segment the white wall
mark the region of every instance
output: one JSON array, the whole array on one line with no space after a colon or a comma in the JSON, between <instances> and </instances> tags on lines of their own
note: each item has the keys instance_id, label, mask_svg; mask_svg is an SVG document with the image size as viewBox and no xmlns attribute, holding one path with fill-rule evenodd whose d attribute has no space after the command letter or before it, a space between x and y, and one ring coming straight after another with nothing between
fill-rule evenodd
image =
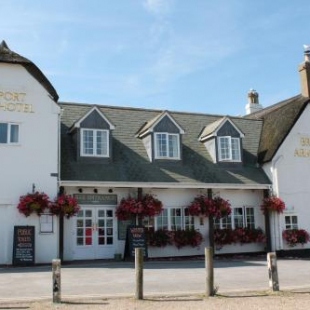
<instances>
[{"instance_id":1,"label":"white wall","mask_svg":"<svg viewBox=\"0 0 310 310\"><path fill-rule=\"evenodd\" d=\"M0 63L0 92L24 94L16 97L0 96L0 122L12 122L20 124L20 143L16 145L0 145L1 166L0 183L0 235L6 246L5 250L0 252L0 264L9 264L12 260L12 250L14 225L38 225L39 217L33 215L27 218L18 213L17 206L20 196L32 191L32 183L37 191L44 191L52 200L57 194L57 178L49 174L58 172L58 121L59 107L50 97L46 90L20 65L6 64ZM42 236L36 228L36 263L50 262L53 258L57 257L57 238L56 233ZM57 231L57 225L53 231Z\"/></svg>"},{"instance_id":2,"label":"white wall","mask_svg":"<svg viewBox=\"0 0 310 310\"><path fill-rule=\"evenodd\" d=\"M264 169L273 182L274 193L284 200L287 209L283 215L273 215L271 219L271 224L274 228L273 233L273 250L288 249L282 239L282 232L285 228L284 221L284 215L298 215L298 224L299 228L305 229L310 233L310 188L309 184L310 166L310 108L309 104L293 128L284 142L279 149L271 163L264 166ZM306 244L303 248L310 248L310 244Z\"/></svg>"}]
</instances>

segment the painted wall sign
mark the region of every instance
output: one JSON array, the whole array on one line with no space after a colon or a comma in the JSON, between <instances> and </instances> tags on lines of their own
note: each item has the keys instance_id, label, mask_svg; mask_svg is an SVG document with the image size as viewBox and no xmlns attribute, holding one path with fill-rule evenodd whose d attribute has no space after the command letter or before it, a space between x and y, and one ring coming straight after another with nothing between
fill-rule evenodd
<instances>
[{"instance_id":1,"label":"painted wall sign","mask_svg":"<svg viewBox=\"0 0 310 310\"><path fill-rule=\"evenodd\" d=\"M294 154L295 157L300 157L309 158L310 156L310 137L304 136L303 136L299 138L299 145L300 147L295 149Z\"/></svg>"},{"instance_id":2,"label":"painted wall sign","mask_svg":"<svg viewBox=\"0 0 310 310\"><path fill-rule=\"evenodd\" d=\"M117 195L103 194L74 194L74 196L78 201L79 204L100 205L116 205L117 203Z\"/></svg>"},{"instance_id":3,"label":"painted wall sign","mask_svg":"<svg viewBox=\"0 0 310 310\"><path fill-rule=\"evenodd\" d=\"M28 104L24 102L26 102L26 93L22 92L18 92L3 90L0 89L0 111L17 112L30 113L34 113L34 108L32 104Z\"/></svg>"},{"instance_id":4,"label":"painted wall sign","mask_svg":"<svg viewBox=\"0 0 310 310\"><path fill-rule=\"evenodd\" d=\"M35 262L35 226L14 226L14 230L13 253L13 265L22 265L24 266L29 265L33 265Z\"/></svg>"}]
</instances>

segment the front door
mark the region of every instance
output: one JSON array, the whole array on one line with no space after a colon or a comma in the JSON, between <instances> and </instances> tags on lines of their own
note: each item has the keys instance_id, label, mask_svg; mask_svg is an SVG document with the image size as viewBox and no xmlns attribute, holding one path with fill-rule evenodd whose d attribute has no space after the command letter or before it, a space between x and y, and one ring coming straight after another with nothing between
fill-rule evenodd
<instances>
[{"instance_id":1,"label":"front door","mask_svg":"<svg viewBox=\"0 0 310 310\"><path fill-rule=\"evenodd\" d=\"M114 211L116 209L112 207L92 206L90 207L82 206L75 219L76 223L75 228L75 244L74 259L104 259L113 258L115 253L115 245L116 235Z\"/></svg>"}]
</instances>

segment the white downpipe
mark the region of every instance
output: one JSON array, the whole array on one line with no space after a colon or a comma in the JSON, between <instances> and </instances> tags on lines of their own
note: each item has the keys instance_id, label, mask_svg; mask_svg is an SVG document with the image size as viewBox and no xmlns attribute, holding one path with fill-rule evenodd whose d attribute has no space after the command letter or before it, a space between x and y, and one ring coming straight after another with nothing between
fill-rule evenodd
<instances>
[{"instance_id":1,"label":"white downpipe","mask_svg":"<svg viewBox=\"0 0 310 310\"><path fill-rule=\"evenodd\" d=\"M271 242L275 245L271 247L275 249L275 250L279 250L283 248L282 233L281 231L280 216L279 214L274 214L272 215L273 219L273 227L274 235L273 242ZM275 157L273 161L272 162L271 173L272 171L273 192L272 194L278 197L280 196L279 187L278 169L277 168L278 164L282 161L284 157L283 155L278 155L280 156Z\"/></svg>"}]
</instances>

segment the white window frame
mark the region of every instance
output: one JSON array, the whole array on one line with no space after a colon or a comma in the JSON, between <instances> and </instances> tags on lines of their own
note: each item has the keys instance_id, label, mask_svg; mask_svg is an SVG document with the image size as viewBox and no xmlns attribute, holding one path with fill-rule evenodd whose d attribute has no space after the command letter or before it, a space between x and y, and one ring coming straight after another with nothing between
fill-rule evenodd
<instances>
[{"instance_id":1,"label":"white window frame","mask_svg":"<svg viewBox=\"0 0 310 310\"><path fill-rule=\"evenodd\" d=\"M297 215L285 215L284 218L285 229L287 230L298 229L298 219ZM295 221L295 223L293 219L297 220Z\"/></svg>"},{"instance_id":2,"label":"white window frame","mask_svg":"<svg viewBox=\"0 0 310 310\"><path fill-rule=\"evenodd\" d=\"M163 132L158 132L156 133L155 133L154 137L155 143L154 141L155 147L155 158L158 159L180 159L180 139L179 134L175 134ZM166 150L164 150L166 153L166 155L161 155L160 144L159 146L158 137L160 135L164 137L165 137L166 143ZM172 151L172 156L170 156L170 152L169 149L174 146L172 142L170 142L169 137L176 137L176 149ZM176 156L174 156L174 154L176 151Z\"/></svg>"},{"instance_id":3,"label":"white window frame","mask_svg":"<svg viewBox=\"0 0 310 310\"><path fill-rule=\"evenodd\" d=\"M236 137L226 136L222 136L218 137L218 153L219 161L227 161L240 162L241 160L240 138ZM228 145L222 148L222 141L226 141L227 144ZM233 147L236 146L236 148Z\"/></svg>"},{"instance_id":4,"label":"white window frame","mask_svg":"<svg viewBox=\"0 0 310 310\"><path fill-rule=\"evenodd\" d=\"M80 141L80 152L81 156L86 157L109 157L109 130L99 129L86 128L82 128L81 130ZM98 154L98 150L97 141L96 137L98 132L100 132L106 134L106 139L105 143L106 143L105 147L106 151L104 154ZM89 153L85 152L84 143L84 133L87 131L92 131L93 135L92 142L92 153Z\"/></svg>"},{"instance_id":5,"label":"white window frame","mask_svg":"<svg viewBox=\"0 0 310 310\"><path fill-rule=\"evenodd\" d=\"M7 126L7 133L6 142L0 142L0 145L18 145L20 142L20 125L18 123L4 122L0 122L0 124L8 125ZM17 141L12 141L11 133L12 131L12 126L16 126L17 128Z\"/></svg>"},{"instance_id":6,"label":"white window frame","mask_svg":"<svg viewBox=\"0 0 310 310\"><path fill-rule=\"evenodd\" d=\"M224 229L229 228L233 229L238 228L249 228L254 229L255 227L255 207L251 206L244 206L242 207L233 207L232 209L232 213L228 216L224 218L218 219L214 219L214 228L219 229ZM241 211L241 214L238 214L239 211Z\"/></svg>"},{"instance_id":7,"label":"white window frame","mask_svg":"<svg viewBox=\"0 0 310 310\"><path fill-rule=\"evenodd\" d=\"M171 231L191 229L195 229L195 227L194 216L189 215L187 207L167 207L169 208L164 208L163 212L154 219L156 219L155 224L156 230L163 229L169 230ZM161 224L158 223L161 222Z\"/></svg>"}]
</instances>

